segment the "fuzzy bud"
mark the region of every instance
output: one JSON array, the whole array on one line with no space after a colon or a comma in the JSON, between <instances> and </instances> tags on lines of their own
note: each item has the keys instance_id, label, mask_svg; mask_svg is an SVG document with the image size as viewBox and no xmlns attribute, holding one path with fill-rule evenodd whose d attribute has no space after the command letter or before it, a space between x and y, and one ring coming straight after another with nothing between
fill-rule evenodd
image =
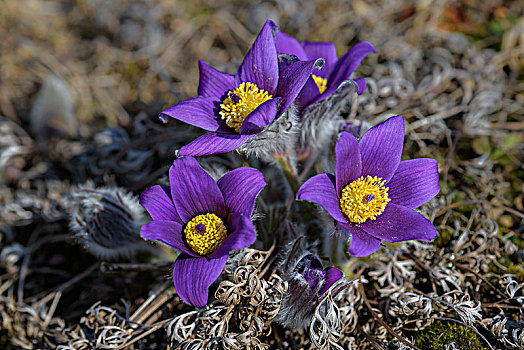
<instances>
[{"instance_id":1,"label":"fuzzy bud","mask_svg":"<svg viewBox=\"0 0 524 350\"><path fill-rule=\"evenodd\" d=\"M120 188L112 187L101 187L97 188L80 188L73 193L73 211L71 215L70 226L80 244L97 257L103 259L115 259L130 256L141 243L140 228L144 220L143 211L136 197Z\"/></svg>"},{"instance_id":2,"label":"fuzzy bud","mask_svg":"<svg viewBox=\"0 0 524 350\"><path fill-rule=\"evenodd\" d=\"M341 116L345 109L352 104L354 98L356 98L358 87L354 81L350 80L345 80L332 95L318 103L311 105L301 112L301 118L302 126L298 141L298 153L307 153L320 150L325 149L327 144L338 131L340 126L344 122Z\"/></svg>"},{"instance_id":3,"label":"fuzzy bud","mask_svg":"<svg viewBox=\"0 0 524 350\"><path fill-rule=\"evenodd\" d=\"M296 258L288 259L286 263L283 279L288 282L288 289L282 301L282 306L280 311L275 320L284 326L293 329L304 329L309 326L317 306L327 295L327 291L331 289L334 296L344 289L347 285L344 280L342 271L334 267L323 268L321 261L317 256L309 252L303 252Z\"/></svg>"}]
</instances>

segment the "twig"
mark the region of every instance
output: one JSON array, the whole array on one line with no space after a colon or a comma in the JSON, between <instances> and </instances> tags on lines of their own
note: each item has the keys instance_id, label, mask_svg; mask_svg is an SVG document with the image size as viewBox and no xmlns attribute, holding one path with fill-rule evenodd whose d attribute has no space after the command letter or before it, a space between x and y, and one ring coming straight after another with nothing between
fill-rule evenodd
<instances>
[{"instance_id":1,"label":"twig","mask_svg":"<svg viewBox=\"0 0 524 350\"><path fill-rule=\"evenodd\" d=\"M166 268L174 266L172 261L167 261L165 262L138 263L116 263L102 262L100 265L100 271L103 273L116 273L134 271L148 271Z\"/></svg>"},{"instance_id":2,"label":"twig","mask_svg":"<svg viewBox=\"0 0 524 350\"><path fill-rule=\"evenodd\" d=\"M359 290L366 305L373 317L392 335L406 345L416 350L422 350L415 345L411 343L404 338L399 335L388 325L378 316L372 308L368 300L363 287L363 284L359 284Z\"/></svg>"},{"instance_id":3,"label":"twig","mask_svg":"<svg viewBox=\"0 0 524 350\"><path fill-rule=\"evenodd\" d=\"M439 320L453 322L457 323L463 326L467 327L476 333L478 336L482 338L484 342L488 345L491 350L495 350L493 348L486 338L477 330L473 327L459 320L451 318L439 317L434 317L434 319Z\"/></svg>"},{"instance_id":4,"label":"twig","mask_svg":"<svg viewBox=\"0 0 524 350\"><path fill-rule=\"evenodd\" d=\"M54 291L58 291L62 292L76 283L90 275L93 271L99 268L99 263L95 263L87 269L78 275L74 277L70 280L65 282L60 285L39 293L24 300L24 303L29 303L33 301Z\"/></svg>"},{"instance_id":5,"label":"twig","mask_svg":"<svg viewBox=\"0 0 524 350\"><path fill-rule=\"evenodd\" d=\"M501 204L493 203L489 201L485 200L475 200L473 201L467 201L456 203L451 204L440 210L436 213L434 217L437 217L444 214L449 210L459 207L472 205L483 204L488 206L492 206L501 208L510 213L523 219L524 219L524 213L514 209Z\"/></svg>"},{"instance_id":6,"label":"twig","mask_svg":"<svg viewBox=\"0 0 524 350\"><path fill-rule=\"evenodd\" d=\"M451 260L450 262L455 266L459 268L469 272L473 274L484 282L500 296L505 299L508 297L503 293L486 279L481 275L477 272L470 268L461 264L456 263L455 261Z\"/></svg>"},{"instance_id":7,"label":"twig","mask_svg":"<svg viewBox=\"0 0 524 350\"><path fill-rule=\"evenodd\" d=\"M166 295L166 289L170 284L170 282L166 282L155 291L134 313L130 318L131 321L141 323L153 312L160 306L170 298L170 295ZM153 306L158 303L161 303L156 307ZM167 294L171 293L169 290Z\"/></svg>"},{"instance_id":8,"label":"twig","mask_svg":"<svg viewBox=\"0 0 524 350\"><path fill-rule=\"evenodd\" d=\"M441 317L423 317L425 318L420 318L409 320L406 321L405 324L413 323L418 321L427 320L437 320L453 322L458 323L469 328L474 331L477 335L481 337L484 341L490 348L491 350L495 350L493 348L486 338L477 330L473 327L459 320L451 318Z\"/></svg>"},{"instance_id":9,"label":"twig","mask_svg":"<svg viewBox=\"0 0 524 350\"><path fill-rule=\"evenodd\" d=\"M161 328L164 324L168 323L172 319L168 319L161 321L151 326L152 328L142 333L138 336L116 348L115 349L115 350L122 349L128 347L139 340Z\"/></svg>"}]
</instances>

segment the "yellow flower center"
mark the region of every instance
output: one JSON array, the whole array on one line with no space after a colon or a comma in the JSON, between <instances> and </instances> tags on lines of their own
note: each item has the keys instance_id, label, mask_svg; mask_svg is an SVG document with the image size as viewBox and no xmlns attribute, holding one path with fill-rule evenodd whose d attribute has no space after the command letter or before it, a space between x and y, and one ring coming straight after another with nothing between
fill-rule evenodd
<instances>
[{"instance_id":1,"label":"yellow flower center","mask_svg":"<svg viewBox=\"0 0 524 350\"><path fill-rule=\"evenodd\" d=\"M340 207L342 212L346 215L350 222L359 224L364 222L369 219L374 220L384 212L386 206L391 200L388 196L389 187L383 187L386 181L379 177L372 177L368 175L364 178L363 176L347 185L342 190L340 201Z\"/></svg>"},{"instance_id":2,"label":"yellow flower center","mask_svg":"<svg viewBox=\"0 0 524 350\"><path fill-rule=\"evenodd\" d=\"M312 75L312 77L316 84L319 90L320 94L322 94L327 88L327 79L314 75Z\"/></svg>"},{"instance_id":3,"label":"yellow flower center","mask_svg":"<svg viewBox=\"0 0 524 350\"><path fill-rule=\"evenodd\" d=\"M245 83L241 83L238 87L233 90L228 92L227 97L220 106L221 108L219 113L221 117L229 127L233 128L236 132L240 132L244 119L261 104L274 97L266 91L258 88L256 84L247 82Z\"/></svg>"},{"instance_id":4,"label":"yellow flower center","mask_svg":"<svg viewBox=\"0 0 524 350\"><path fill-rule=\"evenodd\" d=\"M190 220L186 225L184 230L185 238L187 243L195 253L204 256L214 252L222 243L227 236L227 230L222 220L216 215L212 213L199 215Z\"/></svg>"}]
</instances>

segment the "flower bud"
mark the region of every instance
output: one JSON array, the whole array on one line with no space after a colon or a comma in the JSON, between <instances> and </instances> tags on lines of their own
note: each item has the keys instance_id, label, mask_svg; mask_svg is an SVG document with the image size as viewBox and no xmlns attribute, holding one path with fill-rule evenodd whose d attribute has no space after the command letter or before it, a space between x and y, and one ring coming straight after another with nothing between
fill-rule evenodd
<instances>
[{"instance_id":1,"label":"flower bud","mask_svg":"<svg viewBox=\"0 0 524 350\"><path fill-rule=\"evenodd\" d=\"M281 309L275 320L286 327L294 329L304 329L308 327L314 314L316 307L327 295L327 291L334 287L331 294L337 294L344 289L345 285L342 271L334 267L323 268L321 261L318 257L311 253L305 252L294 263L288 264L289 270L283 275L283 279L288 282L288 290L284 296Z\"/></svg>"},{"instance_id":2,"label":"flower bud","mask_svg":"<svg viewBox=\"0 0 524 350\"><path fill-rule=\"evenodd\" d=\"M140 228L144 220L144 215L137 198L121 188L111 187L101 187L97 188L80 188L73 193L73 211L71 215L70 228L79 242L94 255L102 259L115 259L131 255L141 243Z\"/></svg>"}]
</instances>

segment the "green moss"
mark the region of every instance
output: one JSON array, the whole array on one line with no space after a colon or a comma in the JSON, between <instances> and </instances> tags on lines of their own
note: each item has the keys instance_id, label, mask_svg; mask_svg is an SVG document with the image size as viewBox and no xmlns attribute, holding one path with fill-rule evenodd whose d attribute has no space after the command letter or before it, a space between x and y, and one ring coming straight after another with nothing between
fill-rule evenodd
<instances>
[{"instance_id":1,"label":"green moss","mask_svg":"<svg viewBox=\"0 0 524 350\"><path fill-rule=\"evenodd\" d=\"M446 247L453 237L453 232L450 230L446 228L442 229L440 229L436 238L434 239L433 244L437 247L442 248Z\"/></svg>"},{"instance_id":2,"label":"green moss","mask_svg":"<svg viewBox=\"0 0 524 350\"><path fill-rule=\"evenodd\" d=\"M435 321L434 323L418 333L416 339L416 345L422 349L427 350L444 350L448 344L455 342L455 348L462 350L481 350L488 349L474 331L469 328L458 323L447 321Z\"/></svg>"}]
</instances>

